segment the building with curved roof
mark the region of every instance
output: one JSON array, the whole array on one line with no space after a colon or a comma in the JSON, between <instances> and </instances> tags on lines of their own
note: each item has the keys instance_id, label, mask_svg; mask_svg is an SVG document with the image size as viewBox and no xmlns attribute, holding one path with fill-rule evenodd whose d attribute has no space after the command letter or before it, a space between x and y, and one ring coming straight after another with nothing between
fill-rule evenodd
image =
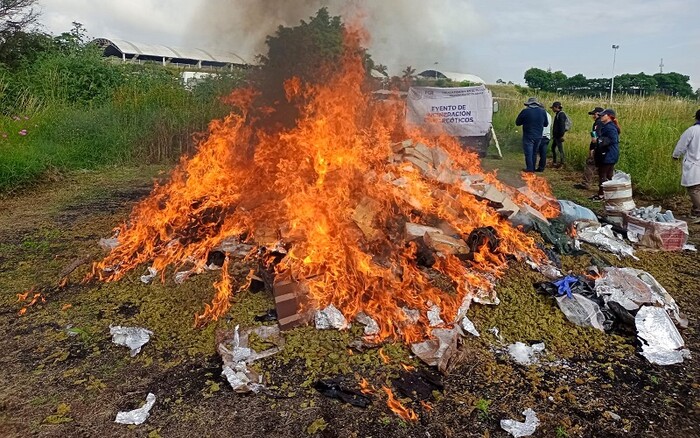
<instances>
[{"instance_id":1,"label":"building with curved roof","mask_svg":"<svg viewBox=\"0 0 700 438\"><path fill-rule=\"evenodd\" d=\"M450 72L432 69L428 69L418 74L417 76L427 79L449 79L455 82L460 82L467 81L471 83L478 84L485 84L485 81L481 78L475 75L471 74L454 72Z\"/></svg>"},{"instance_id":2,"label":"building with curved roof","mask_svg":"<svg viewBox=\"0 0 700 438\"><path fill-rule=\"evenodd\" d=\"M147 44L118 39L97 38L92 42L102 48L105 57L118 57L125 62L129 61L137 63L146 62L154 62L186 68L209 69L223 69L235 66L247 66L251 64L239 55L231 52L223 53L217 53L197 48L183 48L161 45Z\"/></svg>"}]
</instances>

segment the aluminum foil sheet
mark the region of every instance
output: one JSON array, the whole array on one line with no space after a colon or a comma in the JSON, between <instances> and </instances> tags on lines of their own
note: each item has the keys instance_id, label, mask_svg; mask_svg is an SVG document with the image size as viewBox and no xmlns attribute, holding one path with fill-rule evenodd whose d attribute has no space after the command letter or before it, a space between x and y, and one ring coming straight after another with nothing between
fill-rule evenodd
<instances>
[{"instance_id":1,"label":"aluminum foil sheet","mask_svg":"<svg viewBox=\"0 0 700 438\"><path fill-rule=\"evenodd\" d=\"M116 423L130 425L139 425L146 421L150 414L150 411L155 403L156 399L155 394L149 393L146 399L146 403L140 408L126 412L118 412L115 421Z\"/></svg>"},{"instance_id":2,"label":"aluminum foil sheet","mask_svg":"<svg viewBox=\"0 0 700 438\"><path fill-rule=\"evenodd\" d=\"M642 354L649 362L660 365L670 365L683 362L685 358L690 358L690 351L684 348L684 341L664 308L652 306L643 306L638 312L635 318L635 323L637 330L637 334L642 344Z\"/></svg>"},{"instance_id":3,"label":"aluminum foil sheet","mask_svg":"<svg viewBox=\"0 0 700 438\"><path fill-rule=\"evenodd\" d=\"M110 333L112 336L112 343L130 348L130 354L132 358L141 351L142 346L148 343L153 332L144 328L134 327L110 326Z\"/></svg>"},{"instance_id":4,"label":"aluminum foil sheet","mask_svg":"<svg viewBox=\"0 0 700 438\"><path fill-rule=\"evenodd\" d=\"M511 419L501 420L500 423L501 428L516 438L530 436L533 434L540 423L535 412L530 407L521 413L525 416L525 422L520 422Z\"/></svg>"},{"instance_id":5,"label":"aluminum foil sheet","mask_svg":"<svg viewBox=\"0 0 700 438\"><path fill-rule=\"evenodd\" d=\"M316 312L315 317L315 327L320 330L333 329L341 330L349 327L349 324L343 314L334 306L330 305L324 309Z\"/></svg>"}]
</instances>

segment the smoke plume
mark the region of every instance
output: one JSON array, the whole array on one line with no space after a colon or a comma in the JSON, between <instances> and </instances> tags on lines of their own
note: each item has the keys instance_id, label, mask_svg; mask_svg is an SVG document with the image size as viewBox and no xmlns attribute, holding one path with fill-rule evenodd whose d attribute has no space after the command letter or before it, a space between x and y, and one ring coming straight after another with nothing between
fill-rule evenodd
<instances>
[{"instance_id":1,"label":"smoke plume","mask_svg":"<svg viewBox=\"0 0 700 438\"><path fill-rule=\"evenodd\" d=\"M427 2L423 0L358 0L349 2L337 0L326 1L316 0L206 0L193 24L196 28L206 30L207 46L236 53L250 62L254 61L257 54L266 52L265 37L275 32L278 26L293 26L315 14L320 7L327 6L331 15L341 15L346 23L359 17L372 38L367 44L375 62L387 65L391 75L400 75L400 70L410 65L418 70L432 68L437 61L440 69L449 71L470 72L469 57L470 40L485 30L470 0L446 0L439 2Z\"/></svg>"}]
</instances>

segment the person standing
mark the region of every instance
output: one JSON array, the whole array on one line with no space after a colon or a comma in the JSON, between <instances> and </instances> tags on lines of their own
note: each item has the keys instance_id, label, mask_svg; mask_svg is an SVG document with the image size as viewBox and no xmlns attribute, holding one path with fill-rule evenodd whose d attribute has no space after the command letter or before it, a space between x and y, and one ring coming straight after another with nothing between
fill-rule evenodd
<instances>
[{"instance_id":1,"label":"person standing","mask_svg":"<svg viewBox=\"0 0 700 438\"><path fill-rule=\"evenodd\" d=\"M551 133L552 119L551 115L545 111L547 119L548 125L544 127L541 140L538 149L539 162L537 166L536 172L542 172L545 170L547 159L548 148L551 137Z\"/></svg>"},{"instance_id":2,"label":"person standing","mask_svg":"<svg viewBox=\"0 0 700 438\"><path fill-rule=\"evenodd\" d=\"M564 153L563 146L565 133L568 130L566 125L568 116L563 111L562 103L557 101L552 104L551 108L554 113L552 132L553 139L552 146L553 166L556 168L562 167L564 163ZM557 152L559 152L559 163L557 163Z\"/></svg>"},{"instance_id":3,"label":"person standing","mask_svg":"<svg viewBox=\"0 0 700 438\"><path fill-rule=\"evenodd\" d=\"M594 153L597 143L596 138L601 123L598 115L604 111L604 109L600 107L596 107L587 113L592 117L593 121L591 132L591 138L589 148L589 154L586 160L583 175L583 179L582 183L576 184L574 187L578 189L583 189L587 190L593 187L594 178L597 173L597 169L595 164Z\"/></svg>"},{"instance_id":4,"label":"person standing","mask_svg":"<svg viewBox=\"0 0 700 438\"><path fill-rule=\"evenodd\" d=\"M684 157L683 161L681 185L686 188L691 199L692 205L691 216L695 223L700 223L700 109L695 113L695 124L686 130L680 138L672 154L673 158L677 160L683 155Z\"/></svg>"},{"instance_id":5,"label":"person standing","mask_svg":"<svg viewBox=\"0 0 700 438\"><path fill-rule=\"evenodd\" d=\"M523 150L525 158L526 167L522 171L531 173L535 171L536 152L541 141L544 127L548 126L548 121L546 116L546 112L536 98L531 97L523 104L527 107L521 111L516 119L516 126L523 126Z\"/></svg>"},{"instance_id":6,"label":"person standing","mask_svg":"<svg viewBox=\"0 0 700 438\"><path fill-rule=\"evenodd\" d=\"M614 110L610 109L606 109L599 114L600 124L596 134L594 154L595 163L598 169L599 183L599 188L598 193L589 199L597 201L603 200L603 183L612 179L614 172L614 168L619 159L620 154L619 145L619 137L621 129Z\"/></svg>"}]
</instances>

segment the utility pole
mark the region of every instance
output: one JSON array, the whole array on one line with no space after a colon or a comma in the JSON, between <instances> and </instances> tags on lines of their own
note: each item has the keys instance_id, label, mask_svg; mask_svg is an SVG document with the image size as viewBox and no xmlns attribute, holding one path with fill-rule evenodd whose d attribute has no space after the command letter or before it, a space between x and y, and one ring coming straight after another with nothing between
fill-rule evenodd
<instances>
[{"instance_id":1,"label":"utility pole","mask_svg":"<svg viewBox=\"0 0 700 438\"><path fill-rule=\"evenodd\" d=\"M663 75L663 66L664 68L663 58L661 58L661 61L659 65L661 75L662 73Z\"/></svg>"},{"instance_id":2,"label":"utility pole","mask_svg":"<svg viewBox=\"0 0 700 438\"><path fill-rule=\"evenodd\" d=\"M616 54L617 50L621 47L618 45L614 45L613 43L612 48L614 52L612 71L611 85L610 90L610 106L612 106L613 98L614 83L615 75Z\"/></svg>"},{"instance_id":3,"label":"utility pole","mask_svg":"<svg viewBox=\"0 0 700 438\"><path fill-rule=\"evenodd\" d=\"M435 70L435 79L437 82L438 78L438 74L437 67L439 63L440 62L434 62Z\"/></svg>"}]
</instances>

